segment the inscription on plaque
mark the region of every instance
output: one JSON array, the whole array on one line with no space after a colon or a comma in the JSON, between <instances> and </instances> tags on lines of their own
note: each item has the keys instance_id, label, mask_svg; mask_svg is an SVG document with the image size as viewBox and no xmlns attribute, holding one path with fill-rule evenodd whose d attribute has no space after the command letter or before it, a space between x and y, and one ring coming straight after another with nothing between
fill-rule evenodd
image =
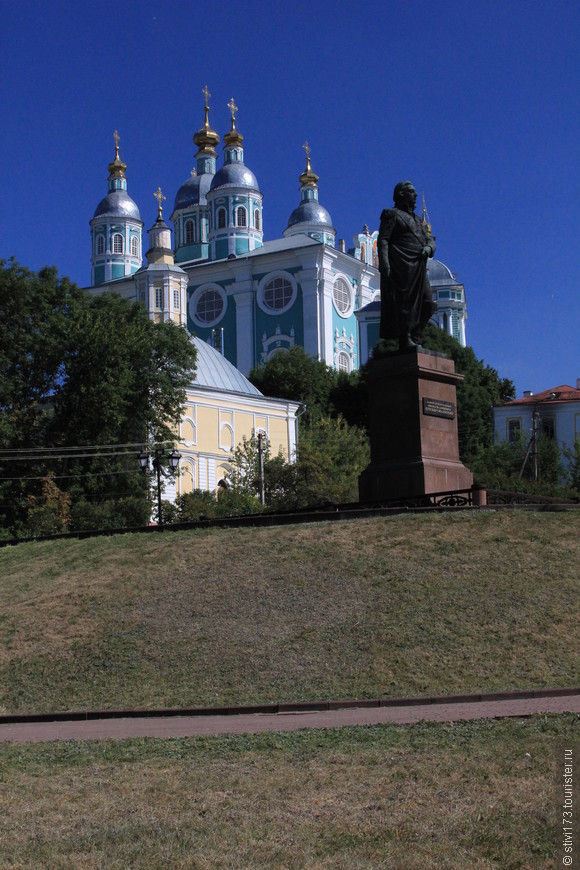
<instances>
[{"instance_id":1,"label":"inscription on plaque","mask_svg":"<svg viewBox=\"0 0 580 870\"><path fill-rule=\"evenodd\" d=\"M455 419L455 403L424 397L423 398L423 413L426 415L440 417L448 419Z\"/></svg>"}]
</instances>

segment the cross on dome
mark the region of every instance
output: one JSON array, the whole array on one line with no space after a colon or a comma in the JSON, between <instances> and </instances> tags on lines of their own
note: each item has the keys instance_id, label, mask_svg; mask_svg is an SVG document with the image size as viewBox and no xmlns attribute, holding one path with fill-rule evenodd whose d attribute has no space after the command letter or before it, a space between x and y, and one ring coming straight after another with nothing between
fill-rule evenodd
<instances>
[{"instance_id":1,"label":"cross on dome","mask_svg":"<svg viewBox=\"0 0 580 870\"><path fill-rule=\"evenodd\" d=\"M158 219L162 219L162 206L161 204L163 200L166 200L166 197L162 193L160 186L159 186L157 191L153 195L158 201Z\"/></svg>"}]
</instances>

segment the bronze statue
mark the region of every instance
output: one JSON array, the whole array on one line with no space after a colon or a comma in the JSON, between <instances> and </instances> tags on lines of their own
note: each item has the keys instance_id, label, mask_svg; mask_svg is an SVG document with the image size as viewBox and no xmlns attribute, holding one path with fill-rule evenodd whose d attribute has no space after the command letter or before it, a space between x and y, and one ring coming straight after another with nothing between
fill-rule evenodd
<instances>
[{"instance_id":1,"label":"bronze statue","mask_svg":"<svg viewBox=\"0 0 580 870\"><path fill-rule=\"evenodd\" d=\"M380 333L382 338L398 339L400 352L412 349L418 345L422 332L436 309L427 274L427 259L434 256L435 240L430 231L430 227L414 213L417 195L412 182L404 181L397 184L393 192L394 208L382 211L378 241L378 253L381 278L381 318Z\"/></svg>"}]
</instances>

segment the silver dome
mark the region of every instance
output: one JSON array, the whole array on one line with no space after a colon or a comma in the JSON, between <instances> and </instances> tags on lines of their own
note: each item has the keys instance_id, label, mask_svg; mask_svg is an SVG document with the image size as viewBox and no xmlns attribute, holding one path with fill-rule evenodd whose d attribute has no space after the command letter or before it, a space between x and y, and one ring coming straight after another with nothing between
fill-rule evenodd
<instances>
[{"instance_id":1,"label":"silver dome","mask_svg":"<svg viewBox=\"0 0 580 870\"><path fill-rule=\"evenodd\" d=\"M174 210L182 209L200 204L205 204L205 197L210 187L212 175L205 173L201 175L191 176L179 189L176 195L174 205Z\"/></svg>"},{"instance_id":2,"label":"silver dome","mask_svg":"<svg viewBox=\"0 0 580 870\"><path fill-rule=\"evenodd\" d=\"M453 284L458 283L448 267L440 261L436 260L428 260L427 263L428 274L430 283Z\"/></svg>"},{"instance_id":3,"label":"silver dome","mask_svg":"<svg viewBox=\"0 0 580 870\"><path fill-rule=\"evenodd\" d=\"M319 202L312 201L302 203L291 213L288 223L288 229L300 223L315 224L333 229L332 219L329 213Z\"/></svg>"},{"instance_id":4,"label":"silver dome","mask_svg":"<svg viewBox=\"0 0 580 870\"><path fill-rule=\"evenodd\" d=\"M139 210L136 204L124 190L116 190L109 193L106 197L101 200L94 213L94 218L104 215L116 216L126 218L133 218L137 220L141 220Z\"/></svg>"},{"instance_id":5,"label":"silver dome","mask_svg":"<svg viewBox=\"0 0 580 870\"><path fill-rule=\"evenodd\" d=\"M256 396L263 395L240 371L223 356L211 346L197 337L192 337L192 341L197 350L196 373L194 385L233 392Z\"/></svg>"},{"instance_id":6,"label":"silver dome","mask_svg":"<svg viewBox=\"0 0 580 870\"><path fill-rule=\"evenodd\" d=\"M229 163L224 165L216 174L212 179L210 190L214 190L221 187L232 186L246 188L259 191L258 183L254 173L242 164Z\"/></svg>"}]
</instances>

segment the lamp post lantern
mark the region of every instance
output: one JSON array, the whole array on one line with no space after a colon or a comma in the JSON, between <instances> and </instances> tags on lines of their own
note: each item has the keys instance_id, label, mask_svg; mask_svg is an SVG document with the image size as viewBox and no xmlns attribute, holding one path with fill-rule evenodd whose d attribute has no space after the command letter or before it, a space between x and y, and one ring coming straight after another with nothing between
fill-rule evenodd
<instances>
[{"instance_id":1,"label":"lamp post lantern","mask_svg":"<svg viewBox=\"0 0 580 870\"><path fill-rule=\"evenodd\" d=\"M161 480L163 460L166 457L165 450L162 446L157 446L153 454L152 465L156 472L157 505L158 515L158 525L163 528L162 493ZM167 456L167 460L169 465L169 474L174 475L178 467L181 456L174 448ZM143 472L147 471L151 457L149 453L145 449L138 455L138 461Z\"/></svg>"}]
</instances>

